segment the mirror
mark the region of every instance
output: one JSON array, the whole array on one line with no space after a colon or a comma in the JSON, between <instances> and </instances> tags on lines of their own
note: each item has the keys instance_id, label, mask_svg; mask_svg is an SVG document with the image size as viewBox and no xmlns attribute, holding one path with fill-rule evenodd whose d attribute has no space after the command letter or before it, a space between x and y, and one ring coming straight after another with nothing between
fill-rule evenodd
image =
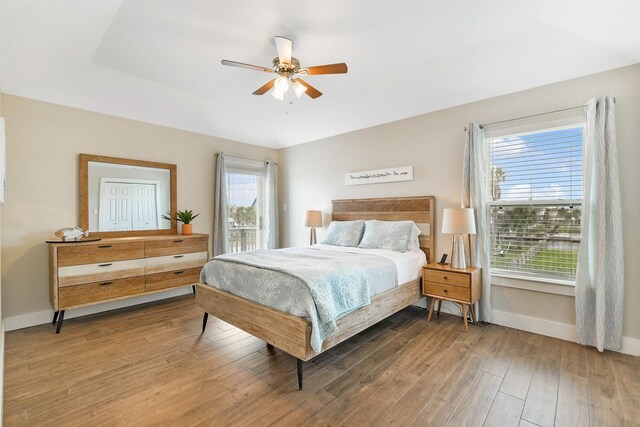
<instances>
[{"instance_id":1,"label":"mirror","mask_svg":"<svg viewBox=\"0 0 640 427\"><path fill-rule=\"evenodd\" d=\"M162 216L171 211L171 217L175 218L176 206L176 165L127 159L81 154L80 159L80 227L90 231L91 235L110 237L158 234L176 234L176 220L164 220Z\"/></svg>"}]
</instances>

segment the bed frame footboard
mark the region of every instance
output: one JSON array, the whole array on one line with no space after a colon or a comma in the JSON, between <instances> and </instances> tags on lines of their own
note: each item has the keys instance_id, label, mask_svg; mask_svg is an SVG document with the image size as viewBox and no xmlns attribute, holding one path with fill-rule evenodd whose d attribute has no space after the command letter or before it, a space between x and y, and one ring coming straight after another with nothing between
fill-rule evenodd
<instances>
[{"instance_id":1,"label":"bed frame footboard","mask_svg":"<svg viewBox=\"0 0 640 427\"><path fill-rule=\"evenodd\" d=\"M205 313L203 320L203 333L209 313L226 322L239 328L303 361L307 361L319 354L310 347L311 324L307 320L254 302L204 284L197 284L196 303ZM421 296L419 278L371 298L370 304L347 314L337 321L337 330L324 341L322 352L323 352L346 340L369 327L417 301Z\"/></svg>"}]
</instances>

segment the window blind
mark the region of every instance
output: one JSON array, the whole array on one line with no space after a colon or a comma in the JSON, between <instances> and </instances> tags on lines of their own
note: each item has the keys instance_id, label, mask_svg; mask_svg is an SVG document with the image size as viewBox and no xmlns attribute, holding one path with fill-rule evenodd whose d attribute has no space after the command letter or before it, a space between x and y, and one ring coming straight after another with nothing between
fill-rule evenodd
<instances>
[{"instance_id":1,"label":"window blind","mask_svg":"<svg viewBox=\"0 0 640 427\"><path fill-rule=\"evenodd\" d=\"M584 128L582 124L486 138L487 159L488 163L487 191L490 225L491 263L492 269L516 272L520 274L556 278L575 279L578 249L581 237L582 167L582 159Z\"/></svg>"}]
</instances>

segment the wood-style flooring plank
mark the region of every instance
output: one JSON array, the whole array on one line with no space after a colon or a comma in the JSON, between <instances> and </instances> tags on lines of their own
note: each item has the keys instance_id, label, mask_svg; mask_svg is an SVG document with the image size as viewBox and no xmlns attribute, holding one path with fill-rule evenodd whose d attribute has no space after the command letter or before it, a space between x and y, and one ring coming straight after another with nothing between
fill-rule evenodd
<instances>
[{"instance_id":1,"label":"wood-style flooring plank","mask_svg":"<svg viewBox=\"0 0 640 427\"><path fill-rule=\"evenodd\" d=\"M587 349L587 369L589 396L589 415L591 425L613 427L625 425L624 414L620 397L618 393L618 385L615 380L615 375L612 363L611 358L605 357L595 349Z\"/></svg>"},{"instance_id":2,"label":"wood-style flooring plank","mask_svg":"<svg viewBox=\"0 0 640 427\"><path fill-rule=\"evenodd\" d=\"M626 422L628 426L640 425L640 357L634 357L627 355L617 354L612 356L612 363L615 376L615 380L618 385L618 389Z\"/></svg>"},{"instance_id":3,"label":"wood-style flooring plank","mask_svg":"<svg viewBox=\"0 0 640 427\"><path fill-rule=\"evenodd\" d=\"M563 370L560 375L556 416L555 421L555 426L589 426L589 399L588 382L587 378L577 375L569 370Z\"/></svg>"},{"instance_id":4,"label":"wood-style flooring plank","mask_svg":"<svg viewBox=\"0 0 640 427\"><path fill-rule=\"evenodd\" d=\"M522 416L523 419L543 427L553 426L554 425L560 369L561 364L559 360L542 356L539 360L532 377Z\"/></svg>"},{"instance_id":5,"label":"wood-style flooring plank","mask_svg":"<svg viewBox=\"0 0 640 427\"><path fill-rule=\"evenodd\" d=\"M490 410L498 392L502 379L501 377L482 371L478 375L464 398L461 402L447 425L452 427L461 426L466 426L471 427L478 426L482 426ZM477 391L482 390L482 392Z\"/></svg>"},{"instance_id":6,"label":"wood-style flooring plank","mask_svg":"<svg viewBox=\"0 0 640 427\"><path fill-rule=\"evenodd\" d=\"M484 423L484 427L517 427L520 421L522 412L524 405L524 401L510 395L500 392L498 392Z\"/></svg>"}]
</instances>

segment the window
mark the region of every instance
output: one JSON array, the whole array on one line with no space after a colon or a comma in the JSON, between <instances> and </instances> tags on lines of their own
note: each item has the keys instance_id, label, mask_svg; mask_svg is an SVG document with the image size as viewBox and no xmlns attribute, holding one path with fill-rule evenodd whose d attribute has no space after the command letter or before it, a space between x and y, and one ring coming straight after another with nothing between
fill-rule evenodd
<instances>
[{"instance_id":1,"label":"window","mask_svg":"<svg viewBox=\"0 0 640 427\"><path fill-rule=\"evenodd\" d=\"M232 253L258 249L262 249L263 245L262 231L264 196L264 163L245 160L227 159L225 160L227 203L229 227L228 238L228 249Z\"/></svg>"},{"instance_id":2,"label":"window","mask_svg":"<svg viewBox=\"0 0 640 427\"><path fill-rule=\"evenodd\" d=\"M571 280L575 279L581 232L582 178L583 123L526 132L485 136L488 163L487 192L488 199L491 267L498 274L503 273L534 277Z\"/></svg>"}]
</instances>

